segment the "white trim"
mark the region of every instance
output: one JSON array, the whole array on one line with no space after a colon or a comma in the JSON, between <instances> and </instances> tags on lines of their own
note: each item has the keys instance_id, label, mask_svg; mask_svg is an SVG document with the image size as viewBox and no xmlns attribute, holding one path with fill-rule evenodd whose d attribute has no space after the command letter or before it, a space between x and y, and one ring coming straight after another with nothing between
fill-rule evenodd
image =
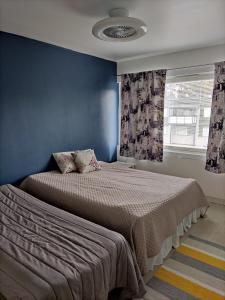
<instances>
[{"instance_id":1,"label":"white trim","mask_svg":"<svg viewBox=\"0 0 225 300\"><path fill-rule=\"evenodd\" d=\"M213 76L213 72L211 71L207 72L202 72L189 74L179 75L172 75L172 74L168 72L168 74L166 78L166 83L170 83L187 82L194 81L205 80L209 80L214 78Z\"/></svg>"},{"instance_id":2,"label":"white trim","mask_svg":"<svg viewBox=\"0 0 225 300\"><path fill-rule=\"evenodd\" d=\"M155 57L157 57L169 55L176 55L185 54L186 56L186 53L197 51L208 50L219 47L224 47L225 45L224 41L220 42L222 43L218 43L210 45L203 47L192 48L179 50L162 51L150 52L146 54L135 55L116 59L117 63L120 63L132 61L136 61L142 59L151 59ZM210 59L210 63L212 60L213 59ZM220 61L220 59L217 60Z\"/></svg>"},{"instance_id":3,"label":"white trim","mask_svg":"<svg viewBox=\"0 0 225 300\"><path fill-rule=\"evenodd\" d=\"M202 148L190 147L181 146L177 145L165 145L164 143L164 147L163 149L164 153L169 153L176 154L183 157L197 159L201 157L201 158L205 158L206 154L206 149Z\"/></svg>"},{"instance_id":4,"label":"white trim","mask_svg":"<svg viewBox=\"0 0 225 300\"><path fill-rule=\"evenodd\" d=\"M131 56L126 57L122 58L118 58L116 61L117 63L124 62L128 62L134 60L150 58L157 56L164 55L173 54L179 52L184 52L189 50L184 50L182 51L162 51L154 52L150 52L147 54L143 54ZM198 48L194 49L191 50L198 50ZM219 45L214 45L217 46Z\"/></svg>"},{"instance_id":5,"label":"white trim","mask_svg":"<svg viewBox=\"0 0 225 300\"><path fill-rule=\"evenodd\" d=\"M199 160L200 159L205 160L206 154L206 149L196 148L177 146L168 145L164 145L163 150L164 155L167 156L175 156L178 158L191 159L195 159ZM120 146L118 143L117 148L117 160L129 163L135 163L136 159L131 157L124 157L123 159L121 155L120 157Z\"/></svg>"},{"instance_id":6,"label":"white trim","mask_svg":"<svg viewBox=\"0 0 225 300\"><path fill-rule=\"evenodd\" d=\"M214 64L206 64L204 65L199 65L181 68L176 69L172 69L168 70L167 74L167 78L179 78L184 77L184 80L182 81L185 81L185 77L189 78L192 77L198 77L202 79L203 78L206 76L210 78L214 78Z\"/></svg>"}]
</instances>

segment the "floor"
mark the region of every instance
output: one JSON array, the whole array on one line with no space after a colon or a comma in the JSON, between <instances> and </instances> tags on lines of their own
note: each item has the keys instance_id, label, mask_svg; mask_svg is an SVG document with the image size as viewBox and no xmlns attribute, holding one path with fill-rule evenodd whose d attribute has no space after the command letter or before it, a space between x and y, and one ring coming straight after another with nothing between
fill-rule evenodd
<instances>
[{"instance_id":1,"label":"floor","mask_svg":"<svg viewBox=\"0 0 225 300\"><path fill-rule=\"evenodd\" d=\"M225 206L223 205L219 205L212 203L209 208L207 212L206 217L204 218L199 219L198 223L193 225L191 229L188 232L188 234L191 234L204 239L209 240L218 244L225 246ZM151 295L150 291L149 290L147 286L146 288L147 292L143 299L139 299L142 300L155 300L154 295ZM187 235L183 237L183 241L185 239Z\"/></svg>"},{"instance_id":2,"label":"floor","mask_svg":"<svg viewBox=\"0 0 225 300\"><path fill-rule=\"evenodd\" d=\"M197 236L207 239L211 241L222 245L225 246L225 205L221 205L211 204L207 212L207 214L206 218L200 219L198 223L193 226L189 232L190 233Z\"/></svg>"}]
</instances>

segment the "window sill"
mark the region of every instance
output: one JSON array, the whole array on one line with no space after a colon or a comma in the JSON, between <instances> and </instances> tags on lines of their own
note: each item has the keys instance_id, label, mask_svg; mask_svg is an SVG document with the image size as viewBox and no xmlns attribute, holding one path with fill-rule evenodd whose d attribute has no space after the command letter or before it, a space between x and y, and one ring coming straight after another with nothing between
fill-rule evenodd
<instances>
[{"instance_id":1,"label":"window sill","mask_svg":"<svg viewBox=\"0 0 225 300\"><path fill-rule=\"evenodd\" d=\"M165 158L167 156L172 156L181 159L205 160L206 153L206 149L197 148L191 148L167 145L164 145L164 149L163 150ZM127 163L132 165L134 164L135 166L135 160L134 158L126 157L127 158L120 157L120 153L119 152L120 147L118 144L117 149L117 157L119 161Z\"/></svg>"},{"instance_id":2,"label":"window sill","mask_svg":"<svg viewBox=\"0 0 225 300\"><path fill-rule=\"evenodd\" d=\"M205 158L206 153L206 149L202 148L186 147L178 146L164 145L164 152L169 154L173 154L177 156L180 158L197 159L201 158Z\"/></svg>"}]
</instances>

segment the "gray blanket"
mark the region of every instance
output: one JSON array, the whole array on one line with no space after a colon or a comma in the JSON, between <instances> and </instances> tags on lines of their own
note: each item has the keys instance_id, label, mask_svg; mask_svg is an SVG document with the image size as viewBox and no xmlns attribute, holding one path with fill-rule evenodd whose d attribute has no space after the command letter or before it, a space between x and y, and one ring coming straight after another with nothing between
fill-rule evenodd
<instances>
[{"instance_id":1,"label":"gray blanket","mask_svg":"<svg viewBox=\"0 0 225 300\"><path fill-rule=\"evenodd\" d=\"M120 298L124 299L133 296L140 296L144 294L143 282L137 265L127 242L121 235L49 205L10 185L0 186L0 299L48 300L55 299L68 300L72 299L81 300L104 300L108 298L108 292L116 288L121 288Z\"/></svg>"},{"instance_id":2,"label":"gray blanket","mask_svg":"<svg viewBox=\"0 0 225 300\"><path fill-rule=\"evenodd\" d=\"M153 257L159 253L164 240L176 232L177 227L183 219L197 208L204 207L208 205L207 201L198 183L193 179L175 177L138 170L128 168L125 166L102 163L102 170L85 174L73 173L63 175L56 171L38 174L30 176L22 183L22 187L31 194L82 217L116 231L122 234L129 242L136 255L138 264L143 275L147 273L148 269L147 264L147 259Z\"/></svg>"}]
</instances>

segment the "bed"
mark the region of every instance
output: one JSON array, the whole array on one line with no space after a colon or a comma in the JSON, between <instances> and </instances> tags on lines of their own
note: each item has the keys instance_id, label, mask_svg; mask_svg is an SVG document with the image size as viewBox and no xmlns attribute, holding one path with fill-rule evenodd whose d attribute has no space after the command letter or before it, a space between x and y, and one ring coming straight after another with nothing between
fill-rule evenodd
<instances>
[{"instance_id":1,"label":"bed","mask_svg":"<svg viewBox=\"0 0 225 300\"><path fill-rule=\"evenodd\" d=\"M106 300L110 291L118 288L118 299L126 299L132 296L142 296L144 292L144 285L136 262L128 243L122 235L49 205L10 185L0 186L0 299L55 300L75 299L80 300Z\"/></svg>"},{"instance_id":2,"label":"bed","mask_svg":"<svg viewBox=\"0 0 225 300\"><path fill-rule=\"evenodd\" d=\"M102 163L102 170L85 174L71 173L63 175L56 171L41 173L29 176L23 182L21 187L30 193L52 204L120 233L127 239L136 255L137 261L143 276L149 271L149 265L154 265L154 261L159 261L161 257L166 255L165 248L161 253L162 247L168 248L168 239L173 239L173 235L178 233L179 226L188 227L192 221L204 213L204 209L209 205L200 187L196 181L192 179L174 177L130 168L121 164L116 164Z\"/></svg>"}]
</instances>

